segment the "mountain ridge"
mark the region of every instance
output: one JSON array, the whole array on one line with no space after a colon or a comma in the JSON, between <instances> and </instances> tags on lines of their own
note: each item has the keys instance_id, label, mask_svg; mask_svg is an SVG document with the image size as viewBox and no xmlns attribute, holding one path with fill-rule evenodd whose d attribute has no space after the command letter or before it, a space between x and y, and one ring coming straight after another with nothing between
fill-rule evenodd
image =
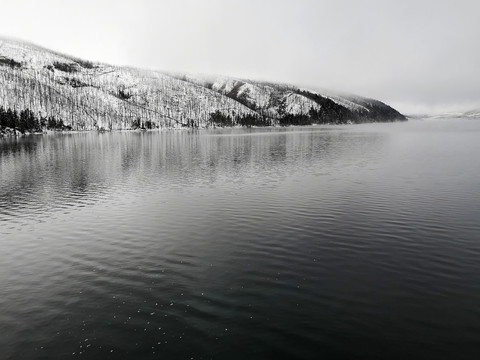
<instances>
[{"instance_id":1,"label":"mountain ridge","mask_svg":"<svg viewBox=\"0 0 480 360\"><path fill-rule=\"evenodd\" d=\"M0 38L0 107L17 112L29 110L31 116L38 120L38 128L49 127L47 119L55 117L55 122L76 130L104 130L146 128L161 128L227 126L307 125L312 124L406 120L404 116L389 106L377 100L354 96L337 95L291 85L221 76L190 75L112 65L85 60L18 40Z\"/></svg>"}]
</instances>

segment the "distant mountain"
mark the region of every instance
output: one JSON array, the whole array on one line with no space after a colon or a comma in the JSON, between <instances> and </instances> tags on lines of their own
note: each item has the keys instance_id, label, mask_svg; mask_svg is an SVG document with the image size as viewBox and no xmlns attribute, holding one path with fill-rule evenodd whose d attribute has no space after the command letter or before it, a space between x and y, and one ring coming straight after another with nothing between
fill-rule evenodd
<instances>
[{"instance_id":1,"label":"distant mountain","mask_svg":"<svg viewBox=\"0 0 480 360\"><path fill-rule=\"evenodd\" d=\"M480 118L480 109L476 109L464 113L463 116L469 118Z\"/></svg>"},{"instance_id":2,"label":"distant mountain","mask_svg":"<svg viewBox=\"0 0 480 360\"><path fill-rule=\"evenodd\" d=\"M333 123L391 121L406 119L401 113L379 101L360 97L340 95L282 84L278 84L222 77L211 77L174 74L92 62L61 54L32 44L6 39L0 39L0 127L7 127L20 121L35 123L37 128L105 129L159 128L184 127L275 125L299 125Z\"/></svg>"},{"instance_id":3,"label":"distant mountain","mask_svg":"<svg viewBox=\"0 0 480 360\"><path fill-rule=\"evenodd\" d=\"M448 112L439 114L431 115L423 115L419 117L421 117L425 118L425 117L437 119L447 119L462 118L475 119L480 118L480 109L474 109L476 110L472 110L460 112Z\"/></svg>"}]
</instances>

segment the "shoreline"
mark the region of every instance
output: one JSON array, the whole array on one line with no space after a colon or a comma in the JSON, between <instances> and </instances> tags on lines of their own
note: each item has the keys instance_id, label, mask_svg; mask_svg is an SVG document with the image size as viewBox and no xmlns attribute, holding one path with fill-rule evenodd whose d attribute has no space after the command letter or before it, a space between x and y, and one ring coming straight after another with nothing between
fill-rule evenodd
<instances>
[{"instance_id":1,"label":"shoreline","mask_svg":"<svg viewBox=\"0 0 480 360\"><path fill-rule=\"evenodd\" d=\"M98 129L72 130L45 130L37 132L28 132L22 133L18 130L9 128L0 129L0 139L13 138L20 138L30 136L46 135L65 134L71 134L90 133L94 132L101 133L126 132L133 132L140 133L155 132L178 131L193 131L227 129L251 129L294 128L308 127L331 126L360 125L364 124L405 122L406 120L393 120L395 121L375 122L362 122L360 123L350 122L338 124L334 123L303 125L291 125L283 126L279 125L265 126L240 126L242 125L220 127L222 126L202 127L173 127L149 129L110 129L112 130Z\"/></svg>"}]
</instances>

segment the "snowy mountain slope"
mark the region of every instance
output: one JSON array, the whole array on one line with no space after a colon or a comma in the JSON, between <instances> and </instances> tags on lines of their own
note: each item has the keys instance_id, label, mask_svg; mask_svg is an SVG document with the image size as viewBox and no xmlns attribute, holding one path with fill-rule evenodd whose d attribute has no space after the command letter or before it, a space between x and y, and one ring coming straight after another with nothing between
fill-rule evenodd
<instances>
[{"instance_id":1,"label":"snowy mountain slope","mask_svg":"<svg viewBox=\"0 0 480 360\"><path fill-rule=\"evenodd\" d=\"M462 118L471 119L476 119L480 118L480 109L475 109L473 110L457 112L451 112L441 113L433 115L420 115L418 116L424 118L429 117L427 118L442 119Z\"/></svg>"},{"instance_id":2,"label":"snowy mountain slope","mask_svg":"<svg viewBox=\"0 0 480 360\"><path fill-rule=\"evenodd\" d=\"M396 110L377 100L351 95L342 95L327 91L316 91L285 84L277 84L222 77L181 76L184 80L208 87L222 94L235 99L260 114L275 118L281 117L286 114L296 116L310 116L312 110L321 113L320 108L324 107L323 115L327 115L329 122L347 122L384 121L405 120L406 118Z\"/></svg>"},{"instance_id":3,"label":"snowy mountain slope","mask_svg":"<svg viewBox=\"0 0 480 360\"><path fill-rule=\"evenodd\" d=\"M477 110L472 110L464 113L464 116L468 118L480 118L480 109L475 109Z\"/></svg>"},{"instance_id":4,"label":"snowy mountain slope","mask_svg":"<svg viewBox=\"0 0 480 360\"><path fill-rule=\"evenodd\" d=\"M368 113L369 109L361 104L354 101L354 98L351 100L345 96L334 95L333 93L322 91L311 91L313 93L322 96L331 100L337 104L345 107L351 111L359 113ZM308 89L302 89L305 91L309 91Z\"/></svg>"},{"instance_id":5,"label":"snowy mountain slope","mask_svg":"<svg viewBox=\"0 0 480 360\"><path fill-rule=\"evenodd\" d=\"M248 80L235 79L222 77L217 79L211 84L211 88L216 91L240 102L251 109L269 117L275 118L283 111L292 115L307 114L311 108L319 109L320 105L310 99L296 93L296 89L285 85L260 83Z\"/></svg>"},{"instance_id":6,"label":"snowy mountain slope","mask_svg":"<svg viewBox=\"0 0 480 360\"><path fill-rule=\"evenodd\" d=\"M30 44L12 40L0 39L0 107L20 111L28 109L40 118L53 116L74 129L128 129L136 127L161 128L190 126L197 127L207 127L213 125L277 125L356 121L383 121L402 120L403 116L383 103L361 98L357 100L338 97L325 97L320 94L287 85L266 83L223 77L214 78L171 74L91 62L62 54ZM374 109L375 116L368 117Z\"/></svg>"}]
</instances>

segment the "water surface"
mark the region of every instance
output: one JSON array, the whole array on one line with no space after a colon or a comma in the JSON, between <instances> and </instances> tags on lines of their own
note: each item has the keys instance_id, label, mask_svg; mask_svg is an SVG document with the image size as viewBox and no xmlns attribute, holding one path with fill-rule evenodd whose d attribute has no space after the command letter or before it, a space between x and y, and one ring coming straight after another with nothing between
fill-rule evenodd
<instances>
[{"instance_id":1,"label":"water surface","mask_svg":"<svg viewBox=\"0 0 480 360\"><path fill-rule=\"evenodd\" d=\"M40 136L0 140L0 359L158 359L362 358L478 358L480 346L480 121L453 120L415 120L404 123L301 128L200 131L90 133Z\"/></svg>"}]
</instances>

